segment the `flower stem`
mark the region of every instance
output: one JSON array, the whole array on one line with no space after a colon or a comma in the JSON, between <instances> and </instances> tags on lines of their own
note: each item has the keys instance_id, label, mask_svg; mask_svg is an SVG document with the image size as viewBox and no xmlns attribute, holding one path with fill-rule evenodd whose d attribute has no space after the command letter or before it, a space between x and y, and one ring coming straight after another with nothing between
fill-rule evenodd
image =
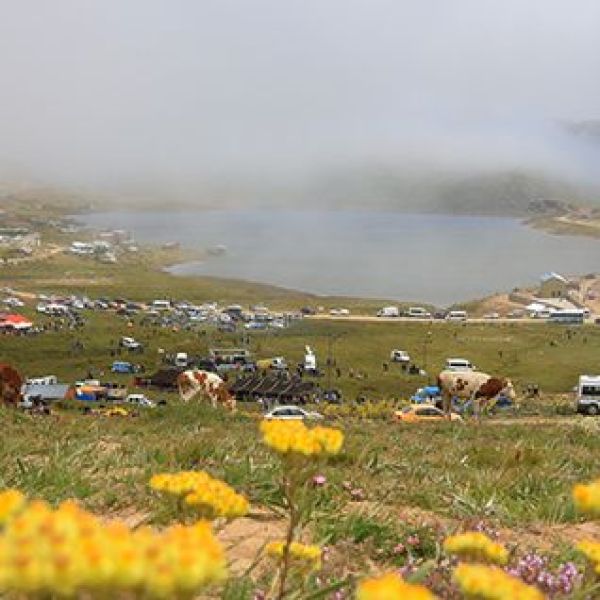
<instances>
[{"instance_id":1,"label":"flower stem","mask_svg":"<svg viewBox=\"0 0 600 600\"><path fill-rule=\"evenodd\" d=\"M288 479L284 477L283 484L284 494L289 506L289 519L288 526L281 564L279 583L279 589L275 600L283 600L286 593L286 583L290 567L291 547L294 537L294 532L298 522L298 513L295 501L295 485Z\"/></svg>"}]
</instances>

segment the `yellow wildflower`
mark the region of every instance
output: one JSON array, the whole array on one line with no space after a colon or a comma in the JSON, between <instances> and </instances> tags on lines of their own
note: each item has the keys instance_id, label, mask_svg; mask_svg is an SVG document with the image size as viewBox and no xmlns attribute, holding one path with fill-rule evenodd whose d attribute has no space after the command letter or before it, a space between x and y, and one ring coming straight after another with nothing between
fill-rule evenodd
<instances>
[{"instance_id":1,"label":"yellow wildflower","mask_svg":"<svg viewBox=\"0 0 600 600\"><path fill-rule=\"evenodd\" d=\"M260 428L263 435L263 442L272 449L281 454L292 454L308 456L331 455L337 454L341 449L344 437L340 430L319 426L310 429L301 421L280 421L276 420L270 421L266 420L261 422Z\"/></svg>"},{"instance_id":2,"label":"yellow wildflower","mask_svg":"<svg viewBox=\"0 0 600 600\"><path fill-rule=\"evenodd\" d=\"M434 600L435 595L423 586L405 582L399 575L393 573L389 573L379 577L364 580L360 582L357 588L357 600Z\"/></svg>"},{"instance_id":3,"label":"yellow wildflower","mask_svg":"<svg viewBox=\"0 0 600 600\"><path fill-rule=\"evenodd\" d=\"M444 542L444 548L448 553L457 555L467 559L490 562L502 565L506 564L508 560L508 551L500 544L495 542L486 535L480 532L468 532L462 534L454 535L447 538Z\"/></svg>"},{"instance_id":4,"label":"yellow wildflower","mask_svg":"<svg viewBox=\"0 0 600 600\"><path fill-rule=\"evenodd\" d=\"M577 544L576 549L582 553L594 566L596 572L600 574L600 542L596 542L588 540L584 540Z\"/></svg>"},{"instance_id":5,"label":"yellow wildflower","mask_svg":"<svg viewBox=\"0 0 600 600\"><path fill-rule=\"evenodd\" d=\"M25 505L25 497L19 490L13 489L7 489L7 490L0 492L0 525L4 524L9 519L21 508Z\"/></svg>"},{"instance_id":6,"label":"yellow wildflower","mask_svg":"<svg viewBox=\"0 0 600 600\"><path fill-rule=\"evenodd\" d=\"M454 571L454 578L462 591L466 596L485 600L544 600L544 594L535 587L527 585L519 579L509 575L499 567L481 565L459 564Z\"/></svg>"},{"instance_id":7,"label":"yellow wildflower","mask_svg":"<svg viewBox=\"0 0 600 600\"><path fill-rule=\"evenodd\" d=\"M155 490L165 492L183 497L186 504L196 508L211 518L221 517L232 518L243 516L249 512L249 502L245 497L237 493L228 485L202 471L189 471L172 474L166 473L154 475L150 481L150 487Z\"/></svg>"},{"instance_id":8,"label":"yellow wildflower","mask_svg":"<svg viewBox=\"0 0 600 600\"><path fill-rule=\"evenodd\" d=\"M289 553L292 560L299 562L315 570L321 569L321 562L322 552L320 547L315 545L307 545L296 542L291 542ZM266 553L270 556L276 558L282 558L284 555L284 550L287 543L283 541L278 541L267 544L266 549Z\"/></svg>"},{"instance_id":9,"label":"yellow wildflower","mask_svg":"<svg viewBox=\"0 0 600 600\"><path fill-rule=\"evenodd\" d=\"M576 506L579 511L595 516L600 516L600 479L599 479L589 484L579 484L573 487L573 498Z\"/></svg>"},{"instance_id":10,"label":"yellow wildflower","mask_svg":"<svg viewBox=\"0 0 600 600\"><path fill-rule=\"evenodd\" d=\"M43 502L33 502L8 522L0 537L0 594L77 596L81 594L114 597L138 593L149 598L166 598L195 595L204 586L221 581L226 577L226 562L223 550L213 534L210 523L200 522L192 526L175 526L160 532L147 528L132 530L122 522L104 523L72 502L63 502L55 511Z\"/></svg>"}]
</instances>

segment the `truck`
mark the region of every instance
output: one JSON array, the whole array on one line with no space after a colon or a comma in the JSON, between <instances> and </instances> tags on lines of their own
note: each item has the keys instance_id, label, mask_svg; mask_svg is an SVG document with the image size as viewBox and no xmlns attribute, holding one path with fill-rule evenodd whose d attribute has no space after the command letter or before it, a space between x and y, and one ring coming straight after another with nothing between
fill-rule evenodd
<instances>
[{"instance_id":1,"label":"truck","mask_svg":"<svg viewBox=\"0 0 600 600\"><path fill-rule=\"evenodd\" d=\"M399 317L400 313L398 306L386 306L377 311L377 317Z\"/></svg>"},{"instance_id":2,"label":"truck","mask_svg":"<svg viewBox=\"0 0 600 600\"><path fill-rule=\"evenodd\" d=\"M580 376L576 394L576 410L579 413L595 416L600 414L600 375L583 375Z\"/></svg>"}]
</instances>

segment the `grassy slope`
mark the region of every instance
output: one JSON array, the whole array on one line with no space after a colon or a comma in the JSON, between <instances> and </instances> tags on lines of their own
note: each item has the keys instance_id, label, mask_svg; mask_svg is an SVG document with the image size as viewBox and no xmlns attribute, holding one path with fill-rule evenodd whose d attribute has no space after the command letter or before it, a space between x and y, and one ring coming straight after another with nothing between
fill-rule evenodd
<instances>
[{"instance_id":1,"label":"grassy slope","mask_svg":"<svg viewBox=\"0 0 600 600\"><path fill-rule=\"evenodd\" d=\"M368 501L382 502L391 509L409 505L458 519L489 516L502 525L514 526L533 523L574 521L575 515L568 499L572 483L592 477L596 471L595 457L600 448L596 427L592 431L577 425L513 425L509 427L497 424L400 426L381 421L338 422L346 430L346 450L327 471L333 508L342 509L349 500L339 485L347 479L366 491ZM0 408L0 421L3 431L11 431L0 448L0 486L15 486L54 501L72 496L82 499L92 509L105 513L135 509L144 512L157 508L146 485L151 474L165 470L207 469L249 495L256 506L277 502L273 485L276 469L259 443L255 420L244 415L232 416L194 404L186 406L174 405L127 419L99 417L66 412L52 418L34 418ZM160 521L170 516L159 511L152 518Z\"/></svg>"}]
</instances>

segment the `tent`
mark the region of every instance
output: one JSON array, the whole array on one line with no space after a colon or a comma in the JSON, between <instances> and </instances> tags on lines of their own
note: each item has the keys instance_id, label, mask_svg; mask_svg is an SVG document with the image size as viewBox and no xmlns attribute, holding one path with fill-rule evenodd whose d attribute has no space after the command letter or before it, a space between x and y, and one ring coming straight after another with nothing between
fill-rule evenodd
<instances>
[{"instance_id":1,"label":"tent","mask_svg":"<svg viewBox=\"0 0 600 600\"><path fill-rule=\"evenodd\" d=\"M23 316L18 314L9 314L2 317L0 321L0 327L23 331L32 328L33 324L30 320Z\"/></svg>"}]
</instances>

